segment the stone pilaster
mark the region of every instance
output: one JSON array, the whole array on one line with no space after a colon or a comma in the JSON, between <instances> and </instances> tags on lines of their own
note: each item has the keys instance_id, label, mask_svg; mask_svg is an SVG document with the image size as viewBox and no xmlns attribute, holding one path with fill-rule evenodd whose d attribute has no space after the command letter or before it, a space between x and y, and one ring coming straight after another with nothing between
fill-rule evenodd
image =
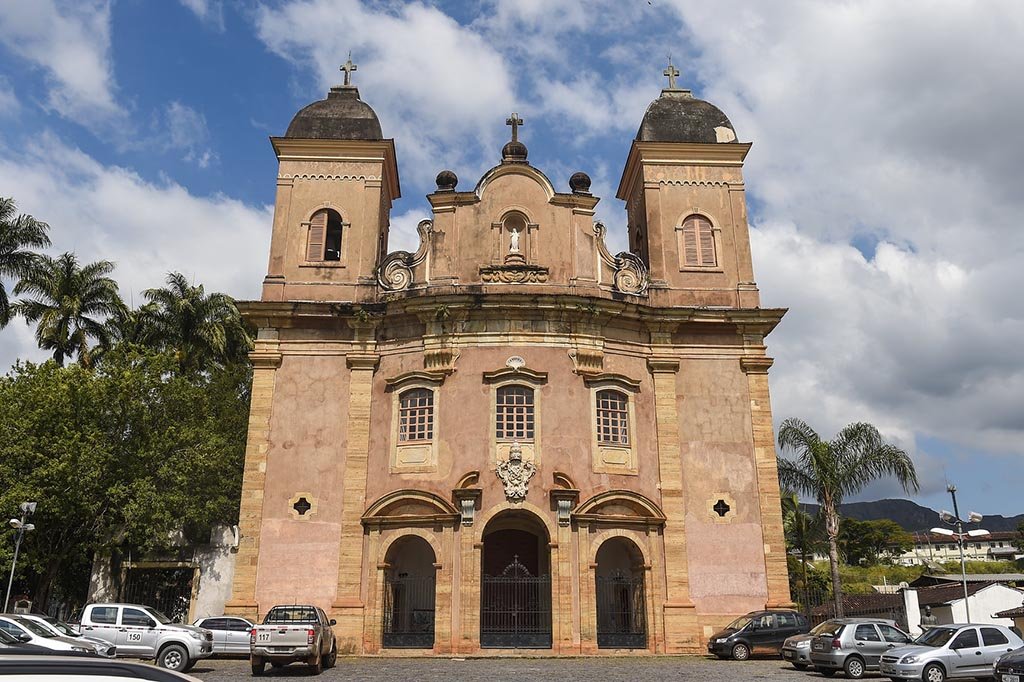
<instances>
[{"instance_id":1,"label":"stone pilaster","mask_svg":"<svg viewBox=\"0 0 1024 682\"><path fill-rule=\"evenodd\" d=\"M337 620L338 650L342 653L357 653L361 650L364 609L361 594L361 585L363 574L363 530L361 520L365 507L365 497L368 463L372 379L380 357L369 353L348 355L346 361L349 371L348 442L343 480L343 503L341 523L339 567L336 599L332 607Z\"/></svg>"},{"instance_id":2,"label":"stone pilaster","mask_svg":"<svg viewBox=\"0 0 1024 682\"><path fill-rule=\"evenodd\" d=\"M653 376L659 459L659 477L661 484L662 508L667 518L664 529L666 596L663 611L666 653L694 652L698 646L696 617L694 605L690 597L685 522L685 500L683 494L681 454L676 383L679 361L675 358L654 356L648 359L648 367Z\"/></svg>"},{"instance_id":3,"label":"stone pilaster","mask_svg":"<svg viewBox=\"0 0 1024 682\"><path fill-rule=\"evenodd\" d=\"M256 585L267 460L270 438L270 426L277 369L282 362L276 330L261 329L253 351L249 356L253 365L253 378L239 517L239 543L233 578L231 599L225 604L225 613L255 620L260 611L256 596Z\"/></svg>"},{"instance_id":4,"label":"stone pilaster","mask_svg":"<svg viewBox=\"0 0 1024 682\"><path fill-rule=\"evenodd\" d=\"M748 356L740 359L741 368L747 376L751 410L751 419L758 494L759 498L767 580L767 596L766 608L793 607L789 585L774 436L768 384L768 371L774 360L763 356Z\"/></svg>"}]
</instances>

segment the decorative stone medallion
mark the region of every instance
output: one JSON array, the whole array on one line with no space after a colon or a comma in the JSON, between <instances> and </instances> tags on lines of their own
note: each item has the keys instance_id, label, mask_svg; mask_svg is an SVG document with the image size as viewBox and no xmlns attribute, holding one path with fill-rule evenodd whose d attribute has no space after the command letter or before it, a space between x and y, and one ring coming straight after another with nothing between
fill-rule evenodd
<instances>
[{"instance_id":1,"label":"decorative stone medallion","mask_svg":"<svg viewBox=\"0 0 1024 682\"><path fill-rule=\"evenodd\" d=\"M514 502L524 500L527 494L528 483L536 472L536 466L531 462L523 462L522 457L522 449L518 441L514 441L510 449L508 459L498 463L496 473L504 485L507 499Z\"/></svg>"}]
</instances>

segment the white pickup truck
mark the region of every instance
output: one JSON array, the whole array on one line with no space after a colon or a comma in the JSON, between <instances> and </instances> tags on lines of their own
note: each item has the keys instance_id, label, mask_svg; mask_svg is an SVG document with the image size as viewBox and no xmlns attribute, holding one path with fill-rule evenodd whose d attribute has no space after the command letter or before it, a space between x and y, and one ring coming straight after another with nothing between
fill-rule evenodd
<instances>
[{"instance_id":1,"label":"white pickup truck","mask_svg":"<svg viewBox=\"0 0 1024 682\"><path fill-rule=\"evenodd\" d=\"M309 605L282 605L271 608L261 624L253 627L250 638L250 659L253 676L262 675L268 662L276 669L293 662L305 662L314 674L318 674L325 668L334 667L337 656L336 641L332 627L337 621L328 618L322 609Z\"/></svg>"}]
</instances>

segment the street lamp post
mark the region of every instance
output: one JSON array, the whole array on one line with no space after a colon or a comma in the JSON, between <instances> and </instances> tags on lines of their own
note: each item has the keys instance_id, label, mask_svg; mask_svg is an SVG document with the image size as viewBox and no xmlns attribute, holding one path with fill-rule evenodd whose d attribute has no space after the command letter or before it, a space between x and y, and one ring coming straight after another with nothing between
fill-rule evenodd
<instances>
[{"instance_id":1,"label":"street lamp post","mask_svg":"<svg viewBox=\"0 0 1024 682\"><path fill-rule=\"evenodd\" d=\"M967 622L971 622L967 583L964 547L965 539L969 537L978 537L990 535L987 530L979 529L964 531L963 527L965 523L978 523L983 519L982 515L971 511L967 521L962 520L959 516L958 506L955 494L957 490L955 485L950 484L946 489L951 495L954 509L953 513L944 510L939 513L941 521L955 528L955 531L945 528L932 528L931 531L938 534L957 538L961 567L961 575Z\"/></svg>"},{"instance_id":2,"label":"street lamp post","mask_svg":"<svg viewBox=\"0 0 1024 682\"><path fill-rule=\"evenodd\" d=\"M15 547L10 576L7 588L4 604L3 613L7 613L12 588L14 575L21 542L26 531L30 531L35 529L34 524L25 522L35 512L37 504L34 502L24 502L20 505L21 515L20 520L15 518L9 519L9 525L16 530L15 543Z\"/></svg>"}]
</instances>

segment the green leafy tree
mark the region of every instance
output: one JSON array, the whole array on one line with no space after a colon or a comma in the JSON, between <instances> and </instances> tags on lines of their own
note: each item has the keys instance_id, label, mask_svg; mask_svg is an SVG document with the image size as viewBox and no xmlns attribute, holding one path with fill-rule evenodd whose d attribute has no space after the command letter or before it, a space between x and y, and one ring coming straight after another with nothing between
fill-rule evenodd
<instances>
[{"instance_id":1,"label":"green leafy tree","mask_svg":"<svg viewBox=\"0 0 1024 682\"><path fill-rule=\"evenodd\" d=\"M1016 537L1014 541L1014 544L1017 549L1024 552L1024 521L1021 521L1016 528Z\"/></svg>"},{"instance_id":2,"label":"green leafy tree","mask_svg":"<svg viewBox=\"0 0 1024 682\"><path fill-rule=\"evenodd\" d=\"M820 515L810 515L801 508L797 494L787 490L782 493L783 528L788 550L798 553L800 582L795 586L805 606L809 603L810 584L809 565L810 560L823 543L823 528Z\"/></svg>"},{"instance_id":3,"label":"green leafy tree","mask_svg":"<svg viewBox=\"0 0 1024 682\"><path fill-rule=\"evenodd\" d=\"M182 530L191 541L206 540L213 523L237 523L249 396L249 367L240 364L203 374L183 375L173 355L121 343L93 370L76 363L62 368L53 362L20 364L0 382L0 511L13 515L22 500L36 500L35 530L26 535L17 584L42 605L54 593L72 602L84 598L93 552L103 551L143 553L168 547ZM0 543L5 552L11 543Z\"/></svg>"},{"instance_id":4,"label":"green leafy tree","mask_svg":"<svg viewBox=\"0 0 1024 682\"><path fill-rule=\"evenodd\" d=\"M881 562L888 562L912 548L914 544L913 537L895 522L887 519L866 521L851 519L841 519L839 538L840 553L849 565L875 565Z\"/></svg>"},{"instance_id":5,"label":"green leafy tree","mask_svg":"<svg viewBox=\"0 0 1024 682\"><path fill-rule=\"evenodd\" d=\"M842 589L839 567L840 561L838 543L840 520L839 508L845 499L859 492L870 482L888 476L894 476L906 491L917 491L919 487L913 462L904 451L883 441L877 429L868 423L855 423L845 426L831 441L824 441L807 423L795 418L784 420L779 431L778 440L781 451L793 453L794 459L778 457L779 480L783 487L814 498L818 503L824 519L825 532L828 543L831 577L837 617L843 616Z\"/></svg>"},{"instance_id":6,"label":"green leafy tree","mask_svg":"<svg viewBox=\"0 0 1024 682\"><path fill-rule=\"evenodd\" d=\"M47 247L51 244L47 233L48 225L28 215L16 215L16 204L14 199L0 197L0 329L9 324L12 312L12 306L2 278L20 279L30 274L37 264L39 256L33 250Z\"/></svg>"},{"instance_id":7,"label":"green leafy tree","mask_svg":"<svg viewBox=\"0 0 1024 682\"><path fill-rule=\"evenodd\" d=\"M116 282L108 276L114 269L113 262L99 261L81 266L73 253L65 253L57 258L39 256L38 264L17 283L14 289L15 295L29 295L16 304L17 311L28 321L37 324L35 335L40 348L52 351L52 357L58 366L63 366L66 359L76 356L80 363L87 366L91 363L91 342L108 343L105 321L108 316L116 314L123 307Z\"/></svg>"},{"instance_id":8,"label":"green leafy tree","mask_svg":"<svg viewBox=\"0 0 1024 682\"><path fill-rule=\"evenodd\" d=\"M204 368L242 362L253 344L232 297L219 293L206 294L203 285L191 286L183 274L175 272L168 275L166 287L145 290L144 295L150 303L145 308L145 316L154 340L162 347L173 351L178 359L183 371L200 371Z\"/></svg>"}]
</instances>

